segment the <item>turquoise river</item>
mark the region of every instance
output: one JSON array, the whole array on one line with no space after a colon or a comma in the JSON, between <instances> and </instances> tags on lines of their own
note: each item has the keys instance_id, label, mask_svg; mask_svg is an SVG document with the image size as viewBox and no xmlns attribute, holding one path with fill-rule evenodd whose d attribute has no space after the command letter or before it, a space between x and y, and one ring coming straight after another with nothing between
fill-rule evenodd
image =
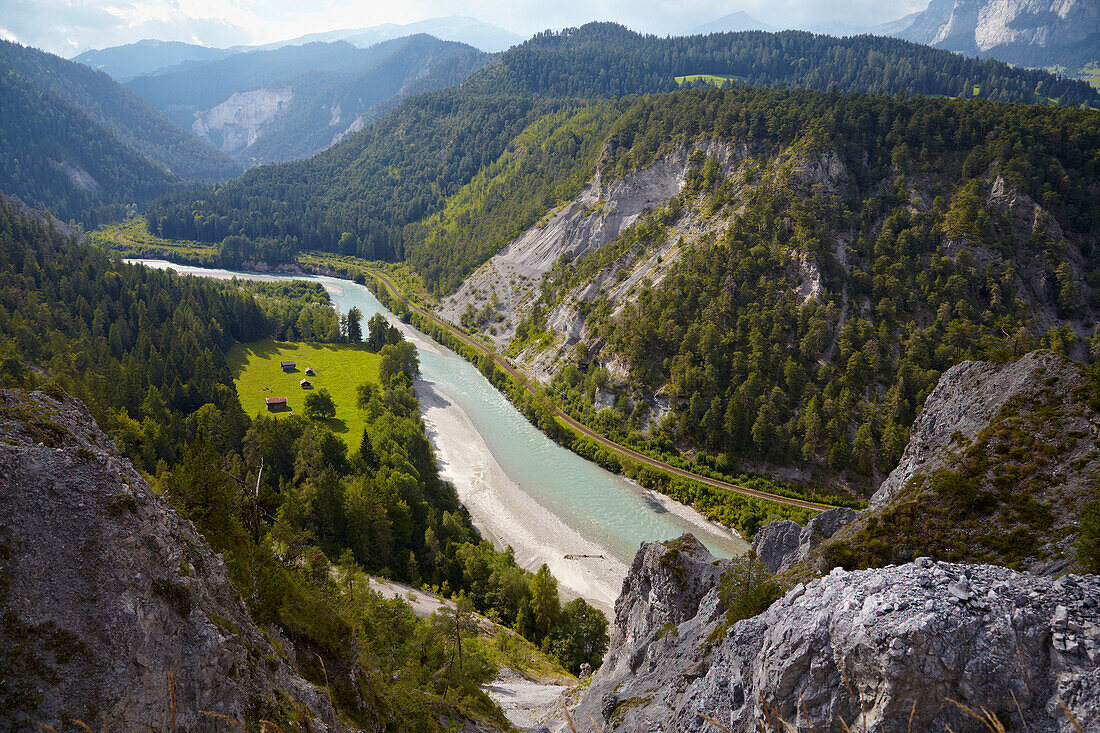
<instances>
[{"instance_id":1,"label":"turquoise river","mask_svg":"<svg viewBox=\"0 0 1100 733\"><path fill-rule=\"evenodd\" d=\"M747 546L740 537L688 508L603 469L553 442L528 422L468 361L407 325L399 322L366 287L344 279L321 276L275 275L227 271L178 265L156 260L140 260L148 266L173 269L185 274L222 278L275 279L309 279L323 284L341 313L357 306L366 319L379 312L396 324L419 349L422 378L417 388L427 429L438 456L442 476L453 483L476 526L499 545L512 545L518 562L531 570L547 562L567 596L580 596L609 611L641 542L670 539L690 530L716 555L727 557L744 552Z\"/></svg>"}]
</instances>

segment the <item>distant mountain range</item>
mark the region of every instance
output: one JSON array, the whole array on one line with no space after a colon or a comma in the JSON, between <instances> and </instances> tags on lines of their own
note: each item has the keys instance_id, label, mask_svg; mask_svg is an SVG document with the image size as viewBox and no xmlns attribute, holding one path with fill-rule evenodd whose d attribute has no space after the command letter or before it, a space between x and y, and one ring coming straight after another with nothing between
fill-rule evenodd
<instances>
[{"instance_id":1,"label":"distant mountain range","mask_svg":"<svg viewBox=\"0 0 1100 733\"><path fill-rule=\"evenodd\" d=\"M698 26L692 30L691 34L705 34L727 32L736 32L756 30L774 32L782 29L762 22L743 11L739 11L721 17Z\"/></svg>"},{"instance_id":2,"label":"distant mountain range","mask_svg":"<svg viewBox=\"0 0 1100 733\"><path fill-rule=\"evenodd\" d=\"M1094 0L932 0L926 10L911 17L911 23L893 33L899 37L970 55L996 58L1017 65L1036 67L1063 66L1073 73L1091 62L1100 62L1100 4Z\"/></svg>"},{"instance_id":3,"label":"distant mountain range","mask_svg":"<svg viewBox=\"0 0 1100 733\"><path fill-rule=\"evenodd\" d=\"M241 169L235 162L186 130L180 129L144 100L126 90L106 74L47 53L0 40L0 178L0 190L19 196L32 206L49 208L62 219L79 218L87 212L145 202L186 180L220 181L238 174Z\"/></svg>"},{"instance_id":4,"label":"distant mountain range","mask_svg":"<svg viewBox=\"0 0 1100 733\"><path fill-rule=\"evenodd\" d=\"M995 58L1015 65L1038 68L1063 67L1068 74L1076 76L1090 63L1100 63L1100 3L1095 0L931 0L927 8L886 23L864 26L833 22L812 24L771 26L743 12L736 12L693 28L692 33L732 32L753 30L772 31L796 29L837 36L867 34L891 36L972 56Z\"/></svg>"},{"instance_id":5,"label":"distant mountain range","mask_svg":"<svg viewBox=\"0 0 1100 733\"><path fill-rule=\"evenodd\" d=\"M183 42L146 39L134 43L98 50L90 50L75 56L71 60L104 72L121 82L143 75L182 65L205 62L227 57L239 52L231 49L212 48Z\"/></svg>"},{"instance_id":6,"label":"distant mountain range","mask_svg":"<svg viewBox=\"0 0 1100 733\"><path fill-rule=\"evenodd\" d=\"M363 48L388 40L419 34L428 34L441 40L460 42L489 53L503 51L523 41L524 37L502 28L470 17L456 16L436 18L405 24L390 23L358 29L348 29L309 34L293 39L260 46L267 49L313 42L327 42L341 40Z\"/></svg>"},{"instance_id":7,"label":"distant mountain range","mask_svg":"<svg viewBox=\"0 0 1100 733\"><path fill-rule=\"evenodd\" d=\"M105 72L122 83L140 76L182 71L195 65L255 51L268 51L314 43L346 42L359 48L365 48L389 40L421 34L428 34L440 40L458 42L489 53L502 51L523 41L523 37L500 27L465 16L449 16L400 25L389 23L364 28L339 30L308 34L296 38L255 46L237 46L229 48L215 48L180 42L149 39L119 46L87 51L75 56L71 60Z\"/></svg>"},{"instance_id":8,"label":"distant mountain range","mask_svg":"<svg viewBox=\"0 0 1100 733\"><path fill-rule=\"evenodd\" d=\"M177 70L133 78L125 86L154 105L177 124L188 129L247 165L293 160L317 153L380 116L408 96L452 86L483 67L489 56L466 44L444 41L420 33L359 48L345 41L317 42L239 53L209 62L181 64Z\"/></svg>"}]
</instances>

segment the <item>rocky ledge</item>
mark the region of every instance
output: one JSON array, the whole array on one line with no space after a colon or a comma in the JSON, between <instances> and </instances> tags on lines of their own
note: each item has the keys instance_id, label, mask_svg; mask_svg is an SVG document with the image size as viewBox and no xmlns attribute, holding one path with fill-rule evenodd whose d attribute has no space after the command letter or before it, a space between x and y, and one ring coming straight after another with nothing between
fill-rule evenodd
<instances>
[{"instance_id":1,"label":"rocky ledge","mask_svg":"<svg viewBox=\"0 0 1100 733\"><path fill-rule=\"evenodd\" d=\"M296 674L286 660L287 645L275 645L251 620L221 557L213 553L191 523L173 512L117 450L80 401L64 394L0 390L0 731L41 730L40 723L70 731L72 718L106 730L229 730L201 711L211 711L254 726L261 718L303 717L307 708L318 731L334 717L326 696Z\"/></svg>"},{"instance_id":2,"label":"rocky ledge","mask_svg":"<svg viewBox=\"0 0 1100 733\"><path fill-rule=\"evenodd\" d=\"M1071 732L1077 730L1070 714L1085 731L1100 725L1100 576L1072 575L1051 579L987 565L959 565L922 558L905 565L849 573L839 568L804 585L799 584L761 615L727 626L717 590L724 563L710 556L689 534L674 542L642 546L616 606L617 626L609 654L573 716L582 730L593 720L603 731L715 731L705 714L737 733L763 730L956 731L987 730L983 724L959 706L990 711L1012 730Z\"/></svg>"}]
</instances>

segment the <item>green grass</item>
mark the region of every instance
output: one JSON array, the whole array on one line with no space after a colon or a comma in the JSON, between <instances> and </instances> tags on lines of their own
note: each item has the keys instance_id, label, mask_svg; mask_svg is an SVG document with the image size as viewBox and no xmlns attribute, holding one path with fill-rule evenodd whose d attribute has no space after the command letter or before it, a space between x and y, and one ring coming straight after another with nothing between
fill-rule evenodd
<instances>
[{"instance_id":1,"label":"green grass","mask_svg":"<svg viewBox=\"0 0 1100 733\"><path fill-rule=\"evenodd\" d=\"M366 349L365 345L264 341L236 346L228 356L238 394L245 410L249 415L267 414L265 397L288 397L289 411L302 415L306 391L298 383L304 377L306 367L314 368L315 376L310 378L314 389L328 388L336 406L336 417L328 422L329 427L352 448L357 448L365 425L364 417L356 404L356 387L365 382L377 382L380 356ZM297 361L297 371L284 373L279 365L284 360Z\"/></svg>"},{"instance_id":2,"label":"green grass","mask_svg":"<svg viewBox=\"0 0 1100 733\"><path fill-rule=\"evenodd\" d=\"M125 258L170 258L198 265L214 262L218 250L217 246L207 243L183 240L169 240L158 237L149 232L143 218L133 218L117 224L102 227L89 233L88 238L92 243L116 253Z\"/></svg>"},{"instance_id":3,"label":"green grass","mask_svg":"<svg viewBox=\"0 0 1100 733\"><path fill-rule=\"evenodd\" d=\"M1095 88L1100 89L1100 62L1091 62L1079 70L1079 76Z\"/></svg>"},{"instance_id":4,"label":"green grass","mask_svg":"<svg viewBox=\"0 0 1100 733\"><path fill-rule=\"evenodd\" d=\"M746 77L727 75L699 74L691 74L693 75L675 76L676 83L682 86L687 83L692 83L700 81L716 85L721 85L727 81L742 83L746 81Z\"/></svg>"}]
</instances>

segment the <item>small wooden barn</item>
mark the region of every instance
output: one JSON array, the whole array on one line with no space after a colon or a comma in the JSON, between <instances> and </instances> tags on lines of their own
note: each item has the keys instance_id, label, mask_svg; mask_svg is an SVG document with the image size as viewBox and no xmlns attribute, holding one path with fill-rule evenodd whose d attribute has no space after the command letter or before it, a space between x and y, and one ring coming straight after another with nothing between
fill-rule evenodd
<instances>
[{"instance_id":1,"label":"small wooden barn","mask_svg":"<svg viewBox=\"0 0 1100 733\"><path fill-rule=\"evenodd\" d=\"M281 361L281 367L284 372L290 372L296 369L296 361Z\"/></svg>"},{"instance_id":2,"label":"small wooden barn","mask_svg":"<svg viewBox=\"0 0 1100 733\"><path fill-rule=\"evenodd\" d=\"M299 383L301 388L306 389L311 389L312 387L311 380L303 378Z\"/></svg>"},{"instance_id":3,"label":"small wooden barn","mask_svg":"<svg viewBox=\"0 0 1100 733\"><path fill-rule=\"evenodd\" d=\"M306 376L315 376L315 373L312 367L306 367L305 372Z\"/></svg>"},{"instance_id":4,"label":"small wooden barn","mask_svg":"<svg viewBox=\"0 0 1100 733\"><path fill-rule=\"evenodd\" d=\"M268 411L276 411L286 407L288 402L287 397L267 397L265 400Z\"/></svg>"}]
</instances>

